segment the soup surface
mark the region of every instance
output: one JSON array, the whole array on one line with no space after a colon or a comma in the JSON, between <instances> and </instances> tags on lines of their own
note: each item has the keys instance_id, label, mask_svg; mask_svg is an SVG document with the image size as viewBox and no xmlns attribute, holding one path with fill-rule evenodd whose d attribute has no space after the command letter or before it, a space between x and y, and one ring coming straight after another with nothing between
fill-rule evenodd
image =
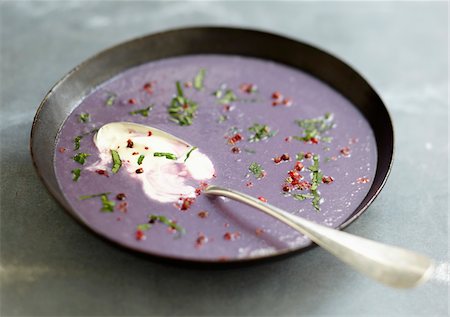
<instances>
[{"instance_id":1,"label":"soup surface","mask_svg":"<svg viewBox=\"0 0 450 317\"><path fill-rule=\"evenodd\" d=\"M337 227L347 219L363 200L371 185L376 169L377 153L374 135L367 121L350 102L331 87L302 71L270 61L240 56L194 55L160 60L129 69L103 84L87 96L66 120L59 133L55 155L55 168L59 184L74 212L92 228L113 241L139 251L170 257L214 261L222 261L268 255L288 249L297 249L310 244L309 240L289 227L252 208L224 198L202 195L202 190L208 183L239 190L295 214L328 226ZM185 150L166 147L163 138L157 141L154 128L167 132L189 143ZM110 130L101 128L110 123L128 127L129 137L123 132L113 143ZM194 171L192 166L207 168L204 173ZM123 121L144 125L137 129ZM170 196L159 196L162 190ZM180 188L177 181L184 182Z\"/></svg>"}]
</instances>

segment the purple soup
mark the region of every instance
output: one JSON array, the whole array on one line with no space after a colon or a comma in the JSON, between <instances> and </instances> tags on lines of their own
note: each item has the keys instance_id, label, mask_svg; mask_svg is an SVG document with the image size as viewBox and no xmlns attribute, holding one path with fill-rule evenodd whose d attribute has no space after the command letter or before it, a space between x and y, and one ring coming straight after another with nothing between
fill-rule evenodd
<instances>
[{"instance_id":1,"label":"purple soup","mask_svg":"<svg viewBox=\"0 0 450 317\"><path fill-rule=\"evenodd\" d=\"M195 260L222 261L264 256L310 245L310 240L284 224L250 207L224 198L206 196L201 191L208 183L239 190L297 215L336 228L349 217L367 195L376 171L377 153L374 135L366 119L346 98L324 83L304 72L275 62L248 57L217 55L192 55L151 62L125 71L99 87L85 98L64 123L58 137L55 158L55 170L59 184L74 212L90 227L109 239L134 250L167 257ZM214 166L214 177L205 181L189 181L196 190L195 197L180 197L178 202L161 202L147 196L137 175L132 175L117 164L120 157L112 157L110 166L95 168L101 154L94 141L97 130L108 123L125 121L142 124L168 132L194 146L211 160ZM169 153L160 154L162 160L171 159ZM124 147L131 145L124 139ZM136 152L136 161L142 155Z\"/></svg>"}]
</instances>

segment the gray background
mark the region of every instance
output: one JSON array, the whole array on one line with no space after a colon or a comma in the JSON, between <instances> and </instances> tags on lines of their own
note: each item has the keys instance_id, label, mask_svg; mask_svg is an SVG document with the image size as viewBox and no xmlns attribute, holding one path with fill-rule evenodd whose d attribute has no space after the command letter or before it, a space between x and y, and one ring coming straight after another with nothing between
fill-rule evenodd
<instances>
[{"instance_id":1,"label":"gray background","mask_svg":"<svg viewBox=\"0 0 450 317\"><path fill-rule=\"evenodd\" d=\"M448 3L364 2L315 3L309 2L170 2L3 2L1 6L1 103L0 111L1 143L1 315L119 315L315 315L442 316L448 313L448 209L448 26ZM35 110L49 88L72 67L98 51L127 39L167 28L200 24L215 24L256 27L277 32L312 43L339 56L359 70L379 92L392 114L396 132L396 159L391 176L381 195L363 216L347 230L383 242L392 243L428 254L441 262L440 272L433 282L413 290L395 290L380 286L352 271L319 248L280 262L224 271L194 270L153 263L106 244L75 223L48 194L33 170L28 150L29 132Z\"/></svg>"}]
</instances>

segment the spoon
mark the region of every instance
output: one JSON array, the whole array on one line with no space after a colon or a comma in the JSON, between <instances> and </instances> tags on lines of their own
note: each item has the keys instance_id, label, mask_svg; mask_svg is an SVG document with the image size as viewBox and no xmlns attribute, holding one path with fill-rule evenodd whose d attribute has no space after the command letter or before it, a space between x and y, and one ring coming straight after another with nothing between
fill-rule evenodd
<instances>
[{"instance_id":1,"label":"spoon","mask_svg":"<svg viewBox=\"0 0 450 317\"><path fill-rule=\"evenodd\" d=\"M267 203L235 190L216 186L208 186L203 193L210 195L223 196L243 203L256 208L288 225L299 232L305 235L318 245L325 249L361 273L377 281L392 287L401 288L411 288L427 281L433 271L433 262L430 258L414 252L397 247L384 244L360 237L335 229L321 225L291 214Z\"/></svg>"},{"instance_id":2,"label":"spoon","mask_svg":"<svg viewBox=\"0 0 450 317\"><path fill-rule=\"evenodd\" d=\"M433 261L427 257L401 248L387 245L356 236L342 231L321 225L291 214L274 206L235 190L216 186L209 186L202 192L208 195L223 196L252 206L286 224L306 236L341 260L365 275L379 282L393 287L404 288L411 288L424 282L430 277L433 270ZM194 147L185 141L166 132L149 126L128 122L117 122L107 124L99 129L93 140L97 145L113 140L128 139L130 131L141 133L146 136L150 129L153 136L152 140L157 136L170 142L180 144L183 151L191 152ZM105 148L116 148L107 143ZM184 165L189 155L185 154Z\"/></svg>"}]
</instances>

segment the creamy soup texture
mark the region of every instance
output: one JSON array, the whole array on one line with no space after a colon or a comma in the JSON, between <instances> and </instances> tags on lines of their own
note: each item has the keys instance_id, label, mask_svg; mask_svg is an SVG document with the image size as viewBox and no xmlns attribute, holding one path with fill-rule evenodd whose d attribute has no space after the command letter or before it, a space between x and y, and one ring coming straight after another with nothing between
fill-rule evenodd
<instances>
[{"instance_id":1,"label":"creamy soup texture","mask_svg":"<svg viewBox=\"0 0 450 317\"><path fill-rule=\"evenodd\" d=\"M203 195L202 191L209 183L239 190L295 214L332 227L337 227L351 215L368 193L376 169L377 153L374 135L366 119L348 100L329 86L305 72L275 62L248 57L217 55L193 55L155 61L127 70L103 84L87 96L65 121L58 136L55 158L55 169L60 186L67 200L79 218L101 234L118 243L143 252L178 258L223 261L267 255L308 245L310 241L289 227L256 210L228 199ZM180 139L166 138L165 131Z\"/></svg>"}]
</instances>

